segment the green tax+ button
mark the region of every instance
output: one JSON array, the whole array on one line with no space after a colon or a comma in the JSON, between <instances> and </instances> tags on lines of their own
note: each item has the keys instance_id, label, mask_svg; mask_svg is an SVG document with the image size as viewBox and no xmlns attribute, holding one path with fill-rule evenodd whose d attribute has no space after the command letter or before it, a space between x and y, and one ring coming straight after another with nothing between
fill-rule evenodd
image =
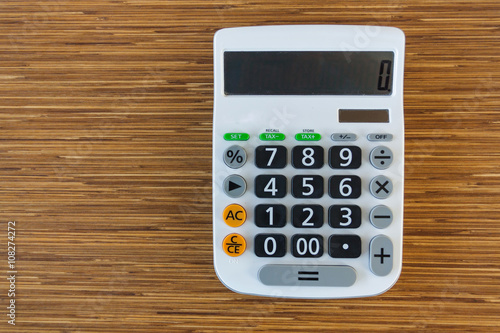
<instances>
[{"instance_id":1,"label":"green tax+ button","mask_svg":"<svg viewBox=\"0 0 500 333\"><path fill-rule=\"evenodd\" d=\"M258 137L263 141L283 141L285 138L285 134L281 133L263 133Z\"/></svg>"},{"instance_id":2,"label":"green tax+ button","mask_svg":"<svg viewBox=\"0 0 500 333\"><path fill-rule=\"evenodd\" d=\"M318 141L321 139L321 135L318 133L298 133L297 135L296 133L295 139L298 141Z\"/></svg>"},{"instance_id":3,"label":"green tax+ button","mask_svg":"<svg viewBox=\"0 0 500 333\"><path fill-rule=\"evenodd\" d=\"M246 133L225 133L223 137L225 141L246 141L249 139L250 135Z\"/></svg>"}]
</instances>

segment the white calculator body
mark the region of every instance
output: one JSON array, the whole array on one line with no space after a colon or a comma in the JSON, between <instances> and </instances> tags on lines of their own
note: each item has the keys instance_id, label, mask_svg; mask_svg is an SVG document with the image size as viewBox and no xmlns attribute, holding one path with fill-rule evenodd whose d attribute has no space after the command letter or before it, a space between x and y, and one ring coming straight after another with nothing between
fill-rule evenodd
<instances>
[{"instance_id":1,"label":"white calculator body","mask_svg":"<svg viewBox=\"0 0 500 333\"><path fill-rule=\"evenodd\" d=\"M403 219L404 163L403 77L405 36L398 28L367 26L298 25L231 28L217 31L214 41L213 199L213 239L215 271L223 284L235 292L256 295L297 298L341 298L370 296L385 292L395 284L401 272Z\"/></svg>"}]
</instances>

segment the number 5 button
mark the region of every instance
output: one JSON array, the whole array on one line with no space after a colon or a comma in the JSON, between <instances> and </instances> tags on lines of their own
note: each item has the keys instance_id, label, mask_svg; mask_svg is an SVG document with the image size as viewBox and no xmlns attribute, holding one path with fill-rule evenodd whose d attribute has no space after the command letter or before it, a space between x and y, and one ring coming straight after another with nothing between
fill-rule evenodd
<instances>
[{"instance_id":1,"label":"number 5 button","mask_svg":"<svg viewBox=\"0 0 500 333\"><path fill-rule=\"evenodd\" d=\"M324 190L323 181L323 177L316 175L297 175L292 178L292 195L296 198L322 198Z\"/></svg>"}]
</instances>

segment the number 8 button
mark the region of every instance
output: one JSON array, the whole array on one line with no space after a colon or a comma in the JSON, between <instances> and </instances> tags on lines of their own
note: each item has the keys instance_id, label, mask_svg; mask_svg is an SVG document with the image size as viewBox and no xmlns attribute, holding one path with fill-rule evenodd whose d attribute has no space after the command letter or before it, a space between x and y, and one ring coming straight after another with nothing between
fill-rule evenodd
<instances>
[{"instance_id":1,"label":"number 8 button","mask_svg":"<svg viewBox=\"0 0 500 333\"><path fill-rule=\"evenodd\" d=\"M295 146L292 151L292 164L294 168L301 169L318 169L322 167L324 163L324 151L322 147L318 146Z\"/></svg>"}]
</instances>

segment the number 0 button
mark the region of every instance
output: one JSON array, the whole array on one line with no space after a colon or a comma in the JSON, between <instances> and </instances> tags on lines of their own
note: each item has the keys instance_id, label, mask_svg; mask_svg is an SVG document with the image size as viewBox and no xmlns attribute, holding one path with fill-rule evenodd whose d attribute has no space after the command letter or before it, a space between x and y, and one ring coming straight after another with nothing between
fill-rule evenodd
<instances>
[{"instance_id":1,"label":"number 0 button","mask_svg":"<svg viewBox=\"0 0 500 333\"><path fill-rule=\"evenodd\" d=\"M255 238L255 254L259 257L283 257L286 253L286 237L281 234L258 234Z\"/></svg>"}]
</instances>

